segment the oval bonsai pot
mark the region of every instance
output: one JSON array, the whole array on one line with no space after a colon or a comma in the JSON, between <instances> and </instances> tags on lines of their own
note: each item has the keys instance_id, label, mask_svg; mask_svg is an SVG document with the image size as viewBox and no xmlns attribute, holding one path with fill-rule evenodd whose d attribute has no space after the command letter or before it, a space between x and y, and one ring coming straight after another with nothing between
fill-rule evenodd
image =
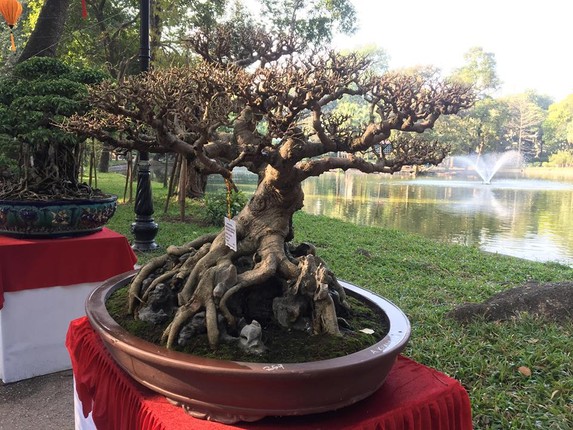
<instances>
[{"instance_id":1,"label":"oval bonsai pot","mask_svg":"<svg viewBox=\"0 0 573 430\"><path fill-rule=\"evenodd\" d=\"M365 398L380 388L390 371L400 351L405 347L410 335L410 324L403 312L392 303L373 293L346 282L341 282L348 294L358 298L381 310L389 323L389 331L383 339L366 349L339 358L301 363L254 363L211 359L166 349L133 336L114 321L106 309L105 302L113 292L129 283L136 271L112 277L91 293L86 302L86 313L91 324L116 362L133 378L150 389L165 396L195 417L227 423L242 421L255 421L267 416L302 415L336 410Z\"/></svg>"},{"instance_id":2,"label":"oval bonsai pot","mask_svg":"<svg viewBox=\"0 0 573 430\"><path fill-rule=\"evenodd\" d=\"M21 238L49 238L79 236L99 232L114 214L117 206L117 196L111 195L103 198L91 199L50 200L0 200L0 234Z\"/></svg>"}]
</instances>

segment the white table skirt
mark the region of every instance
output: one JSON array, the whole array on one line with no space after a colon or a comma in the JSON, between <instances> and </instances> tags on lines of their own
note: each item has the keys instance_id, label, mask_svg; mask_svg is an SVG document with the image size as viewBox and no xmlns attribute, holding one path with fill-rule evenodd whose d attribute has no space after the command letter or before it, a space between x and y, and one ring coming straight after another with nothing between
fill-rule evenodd
<instances>
[{"instance_id":1,"label":"white table skirt","mask_svg":"<svg viewBox=\"0 0 573 430\"><path fill-rule=\"evenodd\" d=\"M92 418L92 413L90 412L88 416L84 417L82 409L82 404L78 396L76 389L75 378L73 383L74 391L74 412L75 426L75 430L98 430Z\"/></svg>"},{"instance_id":2,"label":"white table skirt","mask_svg":"<svg viewBox=\"0 0 573 430\"><path fill-rule=\"evenodd\" d=\"M102 282L94 282L67 286L58 286L4 293L5 303L0 312L0 379L7 383L64 370L71 368L71 363L65 344L66 335L70 321L85 315L85 301L92 290Z\"/></svg>"}]
</instances>

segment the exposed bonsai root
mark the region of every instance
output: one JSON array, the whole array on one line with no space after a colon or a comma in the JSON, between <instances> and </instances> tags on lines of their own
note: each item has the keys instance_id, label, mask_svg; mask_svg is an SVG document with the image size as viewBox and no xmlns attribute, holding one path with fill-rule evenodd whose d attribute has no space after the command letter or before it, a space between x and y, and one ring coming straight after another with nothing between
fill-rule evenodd
<instances>
[{"instance_id":1,"label":"exposed bonsai root","mask_svg":"<svg viewBox=\"0 0 573 430\"><path fill-rule=\"evenodd\" d=\"M340 336L341 334L338 326L338 322L332 297L329 293L328 275L326 267L321 262L315 272L315 280L316 288L313 297L313 302L314 306L313 313L313 333L325 333Z\"/></svg>"},{"instance_id":2,"label":"exposed bonsai root","mask_svg":"<svg viewBox=\"0 0 573 430\"><path fill-rule=\"evenodd\" d=\"M166 344L167 348L172 348L174 344L176 335L179 331L181 327L185 322L193 317L199 311L201 307L200 303L195 302L191 302L188 304L184 305L179 308L173 320L169 325L164 332L162 336L162 342Z\"/></svg>"},{"instance_id":3,"label":"exposed bonsai root","mask_svg":"<svg viewBox=\"0 0 573 430\"><path fill-rule=\"evenodd\" d=\"M249 315L244 301L249 295L252 288L279 283L278 296L271 296L274 318L287 329L302 328L310 332L340 335L338 326L337 309L347 308L346 295L334 275L314 253L314 247L306 245L295 248L286 244L283 235L270 233L260 238L257 243L251 238L242 237L239 241L237 253L231 250L224 244L224 233L201 238L181 247L169 247L167 254L150 261L134 279L130 288L130 310L135 314L140 306L154 307L147 301L152 299L152 292L160 286L168 285L174 300L179 305L172 312L173 318L161 337L169 349L178 344L179 332L199 312L205 312L205 326L209 343L215 349L224 334L239 335L239 318L248 324L255 319Z\"/></svg>"},{"instance_id":4,"label":"exposed bonsai root","mask_svg":"<svg viewBox=\"0 0 573 430\"><path fill-rule=\"evenodd\" d=\"M219 234L212 243L208 252L199 259L191 271L184 286L179 294L179 304L182 305L188 302L191 298L205 271L217 264L217 261L232 252L224 243L224 234Z\"/></svg>"},{"instance_id":5,"label":"exposed bonsai root","mask_svg":"<svg viewBox=\"0 0 573 430\"><path fill-rule=\"evenodd\" d=\"M151 275L158 269L168 262L169 257L168 253L150 260L145 266L143 266L131 282L128 296L129 296L128 302L129 308L129 312L133 314L135 311L137 302L142 303L141 292L143 281Z\"/></svg>"},{"instance_id":6,"label":"exposed bonsai root","mask_svg":"<svg viewBox=\"0 0 573 430\"><path fill-rule=\"evenodd\" d=\"M243 273L238 276L236 285L226 291L222 297L219 304L219 308L230 326L234 328L236 325L236 319L229 311L226 303L232 295L247 287L260 284L266 281L272 276L276 274L280 262L284 257L284 240L278 236L274 235L262 239L259 254L261 261L257 263L253 269Z\"/></svg>"},{"instance_id":7,"label":"exposed bonsai root","mask_svg":"<svg viewBox=\"0 0 573 430\"><path fill-rule=\"evenodd\" d=\"M159 284L168 282L168 281L181 272L181 265L177 265L171 270L155 278L144 291L141 300L143 304L148 301L149 296Z\"/></svg>"},{"instance_id":8,"label":"exposed bonsai root","mask_svg":"<svg viewBox=\"0 0 573 430\"><path fill-rule=\"evenodd\" d=\"M200 237L181 246L170 245L167 249L167 253L172 256L181 256L197 249L208 243L211 243L217 237L218 233L212 234L207 234Z\"/></svg>"},{"instance_id":9,"label":"exposed bonsai root","mask_svg":"<svg viewBox=\"0 0 573 430\"><path fill-rule=\"evenodd\" d=\"M212 347L216 347L219 340L219 330L217 324L217 312L215 304L213 290L219 285L234 284L237 279L235 267L231 264L229 260L222 260L219 264L206 270L203 275L190 301L180 306L172 323L168 326L163 335L163 340L166 341L167 348L172 348L182 326L200 310L205 309L205 320L209 342Z\"/></svg>"},{"instance_id":10,"label":"exposed bonsai root","mask_svg":"<svg viewBox=\"0 0 573 430\"><path fill-rule=\"evenodd\" d=\"M167 253L151 260L143 267L132 281L130 286L129 295L129 312L133 314L135 312L137 304L142 304L146 302L151 292L161 283L166 283L171 279L181 280L186 278L199 259L206 255L209 250L210 244L217 236L217 234L209 234L200 237L182 246L168 246ZM159 269L163 269L164 273L156 277L152 280L144 287L144 282ZM182 261L178 260L186 254L190 254Z\"/></svg>"},{"instance_id":11,"label":"exposed bonsai root","mask_svg":"<svg viewBox=\"0 0 573 430\"><path fill-rule=\"evenodd\" d=\"M195 253L191 253L178 272L174 277L179 280L183 280L187 279L186 285L192 282L191 280L197 280L197 274L193 279L190 275L194 272L192 271L197 267L199 262L208 254L211 247L211 243L205 243Z\"/></svg>"},{"instance_id":12,"label":"exposed bonsai root","mask_svg":"<svg viewBox=\"0 0 573 430\"><path fill-rule=\"evenodd\" d=\"M300 258L300 274L296 281L291 287L287 297L297 297L301 295L310 299L313 305L312 326L313 333L325 333L335 335L340 335L334 303L329 288L329 281L332 281L333 276L321 260L313 255L308 255ZM337 290L336 292L341 300L346 306L344 290L341 295ZM295 301L294 304L296 307L299 301ZM340 287L337 281L336 286Z\"/></svg>"}]
</instances>

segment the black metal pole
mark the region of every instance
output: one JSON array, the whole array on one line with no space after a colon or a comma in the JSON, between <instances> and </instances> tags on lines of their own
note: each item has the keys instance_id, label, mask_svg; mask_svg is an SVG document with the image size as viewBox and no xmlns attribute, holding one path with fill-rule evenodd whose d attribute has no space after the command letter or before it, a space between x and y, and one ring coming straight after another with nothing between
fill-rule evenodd
<instances>
[{"instance_id":1,"label":"black metal pole","mask_svg":"<svg viewBox=\"0 0 573 430\"><path fill-rule=\"evenodd\" d=\"M131 247L136 251L152 251L159 247L155 240L159 227L154 221L153 216L154 210L153 205L150 174L149 152L140 150L139 157L136 198L134 211L136 216L135 221L131 226L131 230L134 235L134 241ZM149 71L150 57L150 0L140 0L140 68L141 72L145 72Z\"/></svg>"}]
</instances>

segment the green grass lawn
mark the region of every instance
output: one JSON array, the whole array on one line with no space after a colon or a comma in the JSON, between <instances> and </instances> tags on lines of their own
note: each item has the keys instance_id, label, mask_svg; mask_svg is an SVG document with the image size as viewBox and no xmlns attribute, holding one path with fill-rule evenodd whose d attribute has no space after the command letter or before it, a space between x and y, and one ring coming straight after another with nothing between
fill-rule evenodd
<instances>
[{"instance_id":1,"label":"green grass lawn","mask_svg":"<svg viewBox=\"0 0 573 430\"><path fill-rule=\"evenodd\" d=\"M547 282L573 280L573 268L553 263L537 263L506 256L482 252L477 248L442 243L403 232L355 225L327 218L298 213L295 217L296 242L307 241L315 244L320 255L340 278L372 290L397 304L408 316L412 324L412 336L404 354L419 362L437 369L459 380L467 390L472 404L475 429L573 429L573 322L557 325L524 314L509 322L495 323L479 321L462 327L444 315L459 303L485 300L493 294L529 281ZM161 225L156 241L161 245L181 244L215 228L190 220L199 218L203 208L201 202L188 202L187 213L194 216L184 223L178 221L178 209L173 202L167 214L163 213L166 190L154 182L155 220ZM131 238L130 225L134 218L132 203L120 203L117 212L108 227ZM123 195L123 178L115 174L100 174L97 185L105 191ZM139 262L143 263L161 252L139 254ZM524 376L517 370L521 366L529 367L531 376Z\"/></svg>"},{"instance_id":2,"label":"green grass lawn","mask_svg":"<svg viewBox=\"0 0 573 430\"><path fill-rule=\"evenodd\" d=\"M525 176L537 179L562 180L569 181L573 181L573 168L569 167L533 167L529 166L524 170Z\"/></svg>"}]
</instances>

